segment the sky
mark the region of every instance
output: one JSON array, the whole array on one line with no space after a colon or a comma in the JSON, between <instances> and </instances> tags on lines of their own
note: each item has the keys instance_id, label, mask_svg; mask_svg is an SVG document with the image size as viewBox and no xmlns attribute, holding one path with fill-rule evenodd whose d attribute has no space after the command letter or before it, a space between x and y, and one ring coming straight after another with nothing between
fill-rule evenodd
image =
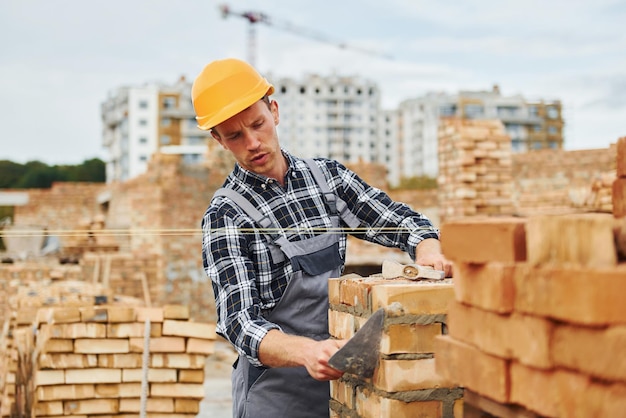
<instances>
[{"instance_id":1,"label":"sky","mask_svg":"<svg viewBox=\"0 0 626 418\"><path fill-rule=\"evenodd\" d=\"M177 0L0 0L0 159L23 163L37 159L48 164L79 164L90 158L107 159L106 148L102 147L100 105L115 88L155 82L173 83L183 75L191 81L209 61L229 57L249 59L249 21L236 15L222 16L219 6L226 3L233 12L256 12L265 14L270 23L256 23L255 65L263 73L278 77L303 78L306 74L356 76L378 83L384 109L395 108L401 101L433 92L455 93L461 90L489 90L497 83L504 96L521 94L527 99L561 100L565 122L565 150L606 148L626 133L626 0L450 0L443 2L428 0L325 0L307 1L281 0L247 1Z\"/></svg>"}]
</instances>

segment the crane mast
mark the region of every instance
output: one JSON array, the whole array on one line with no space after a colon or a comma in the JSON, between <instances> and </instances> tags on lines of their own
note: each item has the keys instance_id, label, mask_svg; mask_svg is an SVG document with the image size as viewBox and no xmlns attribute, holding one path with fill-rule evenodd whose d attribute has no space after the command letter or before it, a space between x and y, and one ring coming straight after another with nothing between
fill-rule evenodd
<instances>
[{"instance_id":1,"label":"crane mast","mask_svg":"<svg viewBox=\"0 0 626 418\"><path fill-rule=\"evenodd\" d=\"M304 37L321 42L331 44L342 49L348 49L375 56L382 58L391 59L389 55L378 52L356 47L349 46L345 43L334 40L322 33L287 22L281 22L271 18L264 13L253 11L238 12L231 10L229 6L225 4L221 4L219 8L224 19L230 16L234 16L242 18L248 21L248 60L251 65L255 66L256 62L256 51L257 47L256 32L256 24L261 23Z\"/></svg>"}]
</instances>

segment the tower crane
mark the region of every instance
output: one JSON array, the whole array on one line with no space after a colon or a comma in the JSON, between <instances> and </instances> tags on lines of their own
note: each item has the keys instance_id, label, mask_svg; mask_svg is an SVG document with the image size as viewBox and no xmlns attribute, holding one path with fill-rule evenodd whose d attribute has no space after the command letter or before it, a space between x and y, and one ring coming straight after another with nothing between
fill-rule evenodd
<instances>
[{"instance_id":1,"label":"tower crane","mask_svg":"<svg viewBox=\"0 0 626 418\"><path fill-rule=\"evenodd\" d=\"M346 43L334 40L324 34L311 29L292 24L293 23L282 21L278 21L261 12L255 11L247 11L243 12L233 11L227 4L221 4L219 8L224 19L230 16L234 16L243 18L247 20L249 24L248 29L248 60L251 65L255 66L256 56L256 24L261 23L321 42L331 44L343 49L348 49L375 56L382 58L391 59L392 57L386 54L362 48L347 45Z\"/></svg>"}]
</instances>

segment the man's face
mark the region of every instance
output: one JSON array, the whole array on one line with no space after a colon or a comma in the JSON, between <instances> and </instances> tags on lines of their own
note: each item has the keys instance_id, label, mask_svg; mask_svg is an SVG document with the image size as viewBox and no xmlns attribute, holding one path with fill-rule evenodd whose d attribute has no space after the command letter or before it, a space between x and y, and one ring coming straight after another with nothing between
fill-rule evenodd
<instances>
[{"instance_id":1,"label":"man's face","mask_svg":"<svg viewBox=\"0 0 626 418\"><path fill-rule=\"evenodd\" d=\"M234 157L241 167L256 173L275 178L281 178L285 174L280 171L284 166L284 159L280 150L276 128L279 121L277 102L271 101L269 107L266 102L259 100L251 106L213 128L211 132L214 138L226 149L233 153Z\"/></svg>"}]
</instances>

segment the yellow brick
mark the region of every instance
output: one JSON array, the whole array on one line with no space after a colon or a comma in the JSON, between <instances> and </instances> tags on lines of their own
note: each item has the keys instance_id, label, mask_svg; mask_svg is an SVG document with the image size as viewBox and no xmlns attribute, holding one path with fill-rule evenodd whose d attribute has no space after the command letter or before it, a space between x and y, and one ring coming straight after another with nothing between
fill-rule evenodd
<instances>
[{"instance_id":1,"label":"yellow brick","mask_svg":"<svg viewBox=\"0 0 626 418\"><path fill-rule=\"evenodd\" d=\"M448 303L454 299L454 292L452 282L448 280L444 282L435 284L429 283L391 283L379 285L372 288L372 309L375 310L382 307L387 307L395 302L400 303L403 309L405 314L426 315L431 314L441 314L446 313Z\"/></svg>"},{"instance_id":2,"label":"yellow brick","mask_svg":"<svg viewBox=\"0 0 626 418\"><path fill-rule=\"evenodd\" d=\"M67 324L42 324L40 328L41 335L45 338L62 338L66 339L85 338L106 338L106 328L104 324L94 323L71 323Z\"/></svg>"},{"instance_id":3,"label":"yellow brick","mask_svg":"<svg viewBox=\"0 0 626 418\"><path fill-rule=\"evenodd\" d=\"M382 354L398 354L421 353L434 353L434 337L442 334L442 326L439 322L427 325L409 324L390 324L386 329L382 336L380 348Z\"/></svg>"},{"instance_id":4,"label":"yellow brick","mask_svg":"<svg viewBox=\"0 0 626 418\"><path fill-rule=\"evenodd\" d=\"M196 370L178 370L178 381L182 383L204 383L204 369L198 369ZM182 412L181 410L176 412Z\"/></svg>"},{"instance_id":5,"label":"yellow brick","mask_svg":"<svg viewBox=\"0 0 626 418\"><path fill-rule=\"evenodd\" d=\"M332 278L328 280L329 303L332 305L336 305L340 304L340 285L343 279L339 278Z\"/></svg>"},{"instance_id":6,"label":"yellow brick","mask_svg":"<svg viewBox=\"0 0 626 418\"><path fill-rule=\"evenodd\" d=\"M109 368L137 368L141 367L142 363L142 354L130 353L128 354L102 354L98 355L98 367Z\"/></svg>"},{"instance_id":7,"label":"yellow brick","mask_svg":"<svg viewBox=\"0 0 626 418\"><path fill-rule=\"evenodd\" d=\"M139 307L135 308L137 316L136 321L141 322L145 322L149 318L151 323L162 323L164 319L163 308L151 308Z\"/></svg>"},{"instance_id":8,"label":"yellow brick","mask_svg":"<svg viewBox=\"0 0 626 418\"><path fill-rule=\"evenodd\" d=\"M365 389L358 390L356 400L356 410L361 418L413 418L417 417L432 418L437 418L442 417L442 402L437 400L416 402L408 402L382 397Z\"/></svg>"},{"instance_id":9,"label":"yellow brick","mask_svg":"<svg viewBox=\"0 0 626 418\"><path fill-rule=\"evenodd\" d=\"M84 399L94 398L94 385L89 384L83 385L75 385L71 384L67 385L63 384L62 385L40 386L37 387L37 401L56 401L61 400Z\"/></svg>"},{"instance_id":10,"label":"yellow brick","mask_svg":"<svg viewBox=\"0 0 626 418\"><path fill-rule=\"evenodd\" d=\"M354 335L355 331L355 319L353 315L345 312L330 310L329 313L329 329L331 336L340 339L349 339Z\"/></svg>"},{"instance_id":11,"label":"yellow brick","mask_svg":"<svg viewBox=\"0 0 626 418\"><path fill-rule=\"evenodd\" d=\"M98 359L97 355L91 354L56 353L41 353L38 359L38 366L43 369L56 369L79 368L85 368L96 367L98 363Z\"/></svg>"},{"instance_id":12,"label":"yellow brick","mask_svg":"<svg viewBox=\"0 0 626 418\"><path fill-rule=\"evenodd\" d=\"M66 401L64 404L64 411L65 415L74 414L92 414L96 415L107 414L114 414L119 412L119 399L88 399L90 400Z\"/></svg>"},{"instance_id":13,"label":"yellow brick","mask_svg":"<svg viewBox=\"0 0 626 418\"><path fill-rule=\"evenodd\" d=\"M118 339L96 338L91 339L76 339L74 342L74 349L76 353L108 354L119 353L128 353L130 349L129 342L127 339Z\"/></svg>"},{"instance_id":14,"label":"yellow brick","mask_svg":"<svg viewBox=\"0 0 626 418\"><path fill-rule=\"evenodd\" d=\"M435 369L435 361L433 357L429 359L409 360L388 360L382 359L372 378L374 386L386 392L397 392L426 389L443 387L448 388L456 387L438 374Z\"/></svg>"},{"instance_id":15,"label":"yellow brick","mask_svg":"<svg viewBox=\"0 0 626 418\"><path fill-rule=\"evenodd\" d=\"M335 400L345 406L351 409L354 409L355 403L355 388L351 382L347 380L342 379L330 381L331 385L330 391L331 398Z\"/></svg>"},{"instance_id":16,"label":"yellow brick","mask_svg":"<svg viewBox=\"0 0 626 418\"><path fill-rule=\"evenodd\" d=\"M35 411L35 416L52 415L63 415L63 402L59 401L54 401L50 402L39 402L35 403L34 407Z\"/></svg>"},{"instance_id":17,"label":"yellow brick","mask_svg":"<svg viewBox=\"0 0 626 418\"><path fill-rule=\"evenodd\" d=\"M151 338L149 346L152 353L172 353L185 352L185 339L181 337L159 337L155 338ZM129 338L131 352L144 352L144 338Z\"/></svg>"},{"instance_id":18,"label":"yellow brick","mask_svg":"<svg viewBox=\"0 0 626 418\"><path fill-rule=\"evenodd\" d=\"M73 340L63 339L48 339L44 337L40 340L38 340L38 345L41 352L52 353L69 353L73 352Z\"/></svg>"},{"instance_id":19,"label":"yellow brick","mask_svg":"<svg viewBox=\"0 0 626 418\"><path fill-rule=\"evenodd\" d=\"M216 339L216 334L215 330L216 328L215 324L190 322L188 321L172 320L164 319L162 330L163 336L175 336L190 337L206 339Z\"/></svg>"},{"instance_id":20,"label":"yellow brick","mask_svg":"<svg viewBox=\"0 0 626 418\"><path fill-rule=\"evenodd\" d=\"M201 399L205 396L204 387L202 384L185 383L153 383L151 386L151 391L150 395L154 397L163 397L184 398Z\"/></svg>"},{"instance_id":21,"label":"yellow brick","mask_svg":"<svg viewBox=\"0 0 626 418\"><path fill-rule=\"evenodd\" d=\"M76 383L76 384L83 383L121 383L121 369L96 368L91 369L69 369L65 370L65 382L69 384Z\"/></svg>"},{"instance_id":22,"label":"yellow brick","mask_svg":"<svg viewBox=\"0 0 626 418\"><path fill-rule=\"evenodd\" d=\"M65 380L65 370L35 370L35 386L54 385L62 384L66 383Z\"/></svg>"},{"instance_id":23,"label":"yellow brick","mask_svg":"<svg viewBox=\"0 0 626 418\"><path fill-rule=\"evenodd\" d=\"M193 353L207 355L214 353L215 349L215 340L210 340L194 338L187 338L186 353Z\"/></svg>"},{"instance_id":24,"label":"yellow brick","mask_svg":"<svg viewBox=\"0 0 626 418\"><path fill-rule=\"evenodd\" d=\"M148 382L159 382L163 383L172 382L172 383L177 381L177 370L173 369L161 369L163 368L156 369L150 368L152 369L148 369ZM143 377L143 369L122 369L122 382L141 382Z\"/></svg>"},{"instance_id":25,"label":"yellow brick","mask_svg":"<svg viewBox=\"0 0 626 418\"><path fill-rule=\"evenodd\" d=\"M58 307L56 308L40 308L37 313L37 322L41 324L42 323L67 323L80 322L81 320L80 309L76 307Z\"/></svg>"},{"instance_id":26,"label":"yellow brick","mask_svg":"<svg viewBox=\"0 0 626 418\"><path fill-rule=\"evenodd\" d=\"M176 319L189 320L189 307L186 305L164 305L163 308L163 319Z\"/></svg>"},{"instance_id":27,"label":"yellow brick","mask_svg":"<svg viewBox=\"0 0 626 418\"><path fill-rule=\"evenodd\" d=\"M141 397L141 383L115 383L113 384L95 384L95 398L114 398Z\"/></svg>"},{"instance_id":28,"label":"yellow brick","mask_svg":"<svg viewBox=\"0 0 626 418\"><path fill-rule=\"evenodd\" d=\"M163 354L157 353L150 356L151 367L158 368L192 369L204 369L206 362L206 356L194 354L179 354L175 353L169 354Z\"/></svg>"},{"instance_id":29,"label":"yellow brick","mask_svg":"<svg viewBox=\"0 0 626 418\"><path fill-rule=\"evenodd\" d=\"M112 306L106 308L108 313L108 323L114 323L133 322L137 319L137 314L135 308L131 307Z\"/></svg>"},{"instance_id":30,"label":"yellow brick","mask_svg":"<svg viewBox=\"0 0 626 418\"><path fill-rule=\"evenodd\" d=\"M199 401L190 399L183 399L179 398L174 400L174 412L181 413L198 414L200 409Z\"/></svg>"},{"instance_id":31,"label":"yellow brick","mask_svg":"<svg viewBox=\"0 0 626 418\"><path fill-rule=\"evenodd\" d=\"M160 413L174 412L174 399L170 398L148 398L146 404L146 411L149 412L162 412ZM124 399L120 399L120 412L140 412L140 398L126 398Z\"/></svg>"}]
</instances>

